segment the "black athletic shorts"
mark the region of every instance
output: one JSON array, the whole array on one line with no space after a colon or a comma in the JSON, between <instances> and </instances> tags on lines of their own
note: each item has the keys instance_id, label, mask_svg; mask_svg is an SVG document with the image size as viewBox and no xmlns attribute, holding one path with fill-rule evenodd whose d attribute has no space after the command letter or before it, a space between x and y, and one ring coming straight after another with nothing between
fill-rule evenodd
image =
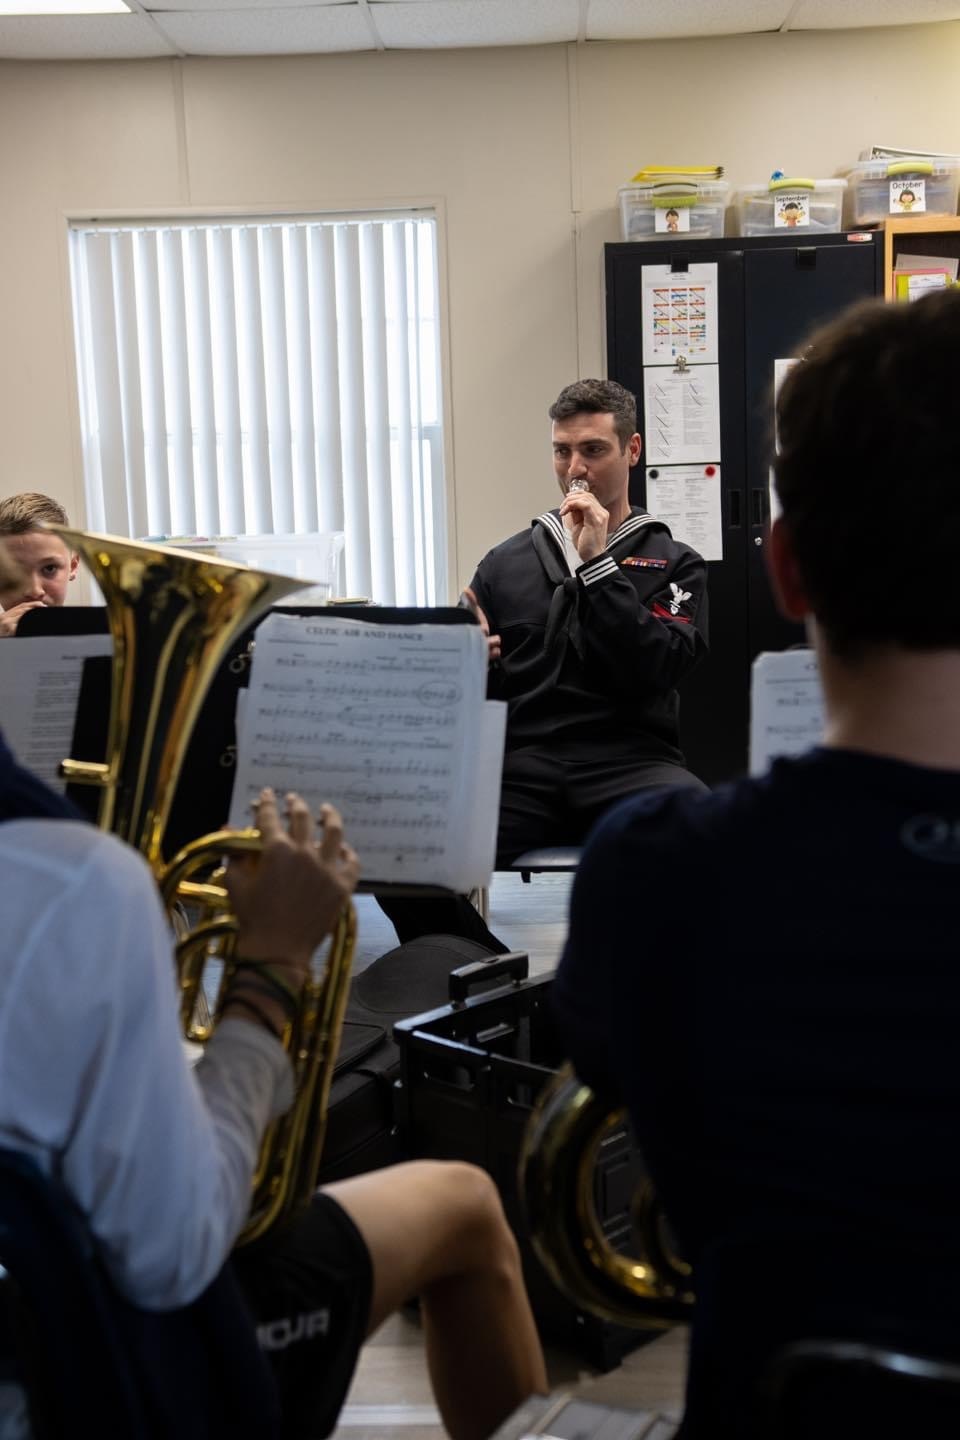
<instances>
[{"instance_id":1,"label":"black athletic shorts","mask_svg":"<svg viewBox=\"0 0 960 1440\"><path fill-rule=\"evenodd\" d=\"M260 1344L273 1366L281 1397L284 1440L319 1440L333 1432L368 1328L373 1280L371 1260L363 1238L346 1212L329 1195L317 1194L307 1209L257 1241L233 1251L233 1269L253 1314Z\"/></svg>"}]
</instances>

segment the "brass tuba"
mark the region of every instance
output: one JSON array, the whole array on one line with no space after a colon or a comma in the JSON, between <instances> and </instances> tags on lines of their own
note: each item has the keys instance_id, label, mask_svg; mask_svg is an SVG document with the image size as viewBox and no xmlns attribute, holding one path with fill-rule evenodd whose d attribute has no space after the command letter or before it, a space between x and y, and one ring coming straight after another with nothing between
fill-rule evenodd
<instances>
[{"instance_id":1,"label":"brass tuba","mask_svg":"<svg viewBox=\"0 0 960 1440\"><path fill-rule=\"evenodd\" d=\"M634 1232L640 1246L637 1254L623 1254L613 1248L599 1220L594 1197L594 1176L598 1154L607 1134L626 1123L625 1111L613 1111L567 1066L563 1066L540 1092L526 1129L519 1161L519 1192L534 1249L553 1282L577 1305L600 1318L638 1329L661 1330L692 1317L691 1266L680 1256L650 1176L643 1175L633 1201Z\"/></svg>"},{"instance_id":2,"label":"brass tuba","mask_svg":"<svg viewBox=\"0 0 960 1440\"><path fill-rule=\"evenodd\" d=\"M51 525L71 549L80 553L103 591L113 646L111 698L105 763L65 759L60 770L69 782L98 785L101 795L97 824L139 849L153 869L167 910L184 905L207 915L176 947L185 1037L201 1042L210 1036L231 972L231 954L236 931L220 869L224 857L258 852L261 840L256 829L222 830L196 839L165 864L161 847L177 781L200 708L219 665L238 636L275 603L303 586L303 581L255 571L232 562ZM286 1035L297 1085L294 1106L267 1131L258 1161L251 1212L240 1243L257 1237L279 1218L307 1200L315 1187L326 1117L326 1107L347 996L355 935L355 911L348 901L332 939L324 971L306 982L299 1014ZM220 963L221 977L212 1016L207 1013L204 976L209 957Z\"/></svg>"}]
</instances>

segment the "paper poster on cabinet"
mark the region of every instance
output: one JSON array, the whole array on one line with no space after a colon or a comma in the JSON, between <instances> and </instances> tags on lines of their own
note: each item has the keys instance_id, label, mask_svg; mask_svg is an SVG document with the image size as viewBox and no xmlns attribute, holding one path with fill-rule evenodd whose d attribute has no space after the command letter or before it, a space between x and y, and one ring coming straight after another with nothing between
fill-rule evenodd
<instances>
[{"instance_id":1,"label":"paper poster on cabinet","mask_svg":"<svg viewBox=\"0 0 960 1440\"><path fill-rule=\"evenodd\" d=\"M665 366L644 369L645 454L649 465L703 464L718 463L720 455L719 365L694 366L681 370Z\"/></svg>"},{"instance_id":2,"label":"paper poster on cabinet","mask_svg":"<svg viewBox=\"0 0 960 1440\"><path fill-rule=\"evenodd\" d=\"M681 355L690 365L717 363L718 354L717 325L717 265L713 263L690 264L686 270L672 271L669 265L643 265L641 294L643 346L643 362L645 366L673 364Z\"/></svg>"},{"instance_id":3,"label":"paper poster on cabinet","mask_svg":"<svg viewBox=\"0 0 960 1440\"><path fill-rule=\"evenodd\" d=\"M703 465L652 466L646 469L646 505L651 514L668 525L674 539L688 544L708 561L721 561L723 557L721 510L721 470L719 464L710 463Z\"/></svg>"}]
</instances>

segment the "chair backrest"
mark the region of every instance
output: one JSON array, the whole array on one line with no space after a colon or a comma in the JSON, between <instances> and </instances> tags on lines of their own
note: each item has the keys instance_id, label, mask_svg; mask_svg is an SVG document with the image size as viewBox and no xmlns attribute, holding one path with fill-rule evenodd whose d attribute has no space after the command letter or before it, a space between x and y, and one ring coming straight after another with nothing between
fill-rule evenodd
<instances>
[{"instance_id":1,"label":"chair backrest","mask_svg":"<svg viewBox=\"0 0 960 1440\"><path fill-rule=\"evenodd\" d=\"M85 1225L60 1186L46 1179L32 1161L17 1152L0 1148L0 1262L7 1273L3 1281L8 1302L4 1347L28 1392L37 1434L68 1434L74 1425L98 1422L100 1427L108 1414L117 1431L135 1440L148 1433L141 1403L110 1304L108 1292Z\"/></svg>"},{"instance_id":2,"label":"chair backrest","mask_svg":"<svg viewBox=\"0 0 960 1440\"><path fill-rule=\"evenodd\" d=\"M873 1440L933 1440L960 1435L960 1366L943 1358L891 1349L878 1344L818 1337L784 1345L770 1360L763 1385L766 1420L762 1433L771 1440L836 1440L860 1434Z\"/></svg>"},{"instance_id":3,"label":"chair backrest","mask_svg":"<svg viewBox=\"0 0 960 1440\"><path fill-rule=\"evenodd\" d=\"M44 1176L31 1160L16 1151L0 1148L0 1263L5 1271L6 1324L0 1342L29 1395L32 1424L37 1437L60 1437L90 1426L133 1440L241 1440L241 1436L264 1440L279 1433L279 1404L274 1380L229 1267L190 1305L172 1312L146 1312L126 1302L110 1284L86 1225L61 1184Z\"/></svg>"}]
</instances>

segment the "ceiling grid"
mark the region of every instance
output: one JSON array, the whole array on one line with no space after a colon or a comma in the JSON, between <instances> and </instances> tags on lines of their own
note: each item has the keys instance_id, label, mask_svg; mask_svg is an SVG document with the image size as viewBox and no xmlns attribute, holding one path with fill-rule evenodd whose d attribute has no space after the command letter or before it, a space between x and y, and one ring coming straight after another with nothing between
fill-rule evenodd
<instances>
[{"instance_id":1,"label":"ceiling grid","mask_svg":"<svg viewBox=\"0 0 960 1440\"><path fill-rule=\"evenodd\" d=\"M0 59L74 60L204 56L324 54L403 49L429 50L573 43L583 46L594 43L740 35L782 31L851 29L960 20L960 0L802 0L130 0L131 13L120 15L0 15Z\"/></svg>"}]
</instances>

